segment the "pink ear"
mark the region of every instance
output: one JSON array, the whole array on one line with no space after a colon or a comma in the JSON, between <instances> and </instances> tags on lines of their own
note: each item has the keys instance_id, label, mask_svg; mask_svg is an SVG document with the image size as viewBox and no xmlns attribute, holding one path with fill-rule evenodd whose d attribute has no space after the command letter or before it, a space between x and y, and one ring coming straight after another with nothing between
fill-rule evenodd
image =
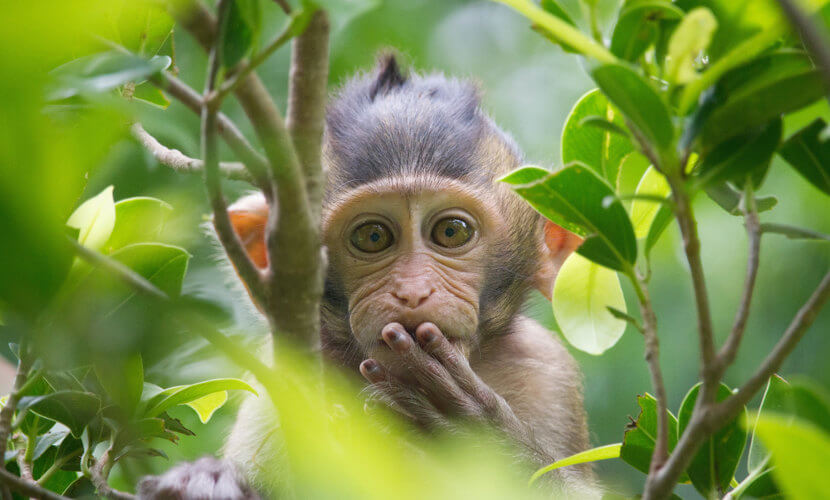
<instances>
[{"instance_id":1,"label":"pink ear","mask_svg":"<svg viewBox=\"0 0 830 500\"><path fill-rule=\"evenodd\" d=\"M546 298L551 299L553 285L559 270L564 262L582 243L583 239L575 234L550 221L545 221L544 230L544 241L540 265L536 277L536 287Z\"/></svg>"}]
</instances>

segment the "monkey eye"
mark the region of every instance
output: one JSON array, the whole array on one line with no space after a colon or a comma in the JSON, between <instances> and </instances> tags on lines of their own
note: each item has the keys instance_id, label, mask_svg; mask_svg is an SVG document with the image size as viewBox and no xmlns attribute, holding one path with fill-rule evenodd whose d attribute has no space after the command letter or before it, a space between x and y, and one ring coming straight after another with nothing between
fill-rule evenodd
<instances>
[{"instance_id":1,"label":"monkey eye","mask_svg":"<svg viewBox=\"0 0 830 500\"><path fill-rule=\"evenodd\" d=\"M438 221L433 228L431 235L433 241L440 246L447 248L456 248L461 246L468 242L474 234L474 230L468 222L460 218L454 217L448 217Z\"/></svg>"},{"instance_id":2,"label":"monkey eye","mask_svg":"<svg viewBox=\"0 0 830 500\"><path fill-rule=\"evenodd\" d=\"M393 243L393 237L391 232L388 227L381 223L377 222L367 222L357 227L351 234L350 241L358 250L369 253L376 253L386 249Z\"/></svg>"}]
</instances>

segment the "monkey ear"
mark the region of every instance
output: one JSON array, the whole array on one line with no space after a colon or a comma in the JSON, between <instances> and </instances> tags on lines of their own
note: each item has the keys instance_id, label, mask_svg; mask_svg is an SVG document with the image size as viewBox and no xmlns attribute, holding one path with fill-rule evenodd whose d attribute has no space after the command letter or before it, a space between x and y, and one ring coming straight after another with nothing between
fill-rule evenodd
<instances>
[{"instance_id":1,"label":"monkey ear","mask_svg":"<svg viewBox=\"0 0 830 500\"><path fill-rule=\"evenodd\" d=\"M378 62L376 72L377 76L369 91L369 96L372 101L379 95L383 95L388 93L394 89L403 86L406 82L406 78L402 73L398 65L395 55L392 53L387 53L380 56Z\"/></svg>"},{"instance_id":2,"label":"monkey ear","mask_svg":"<svg viewBox=\"0 0 830 500\"><path fill-rule=\"evenodd\" d=\"M228 212L230 220L234 230L240 239L248 255L256 266L260 268L266 268L268 264L265 242L265 229L268 217L268 207L263 195L252 195L241 199L229 207Z\"/></svg>"},{"instance_id":3,"label":"monkey ear","mask_svg":"<svg viewBox=\"0 0 830 500\"><path fill-rule=\"evenodd\" d=\"M549 301L552 295L553 285L560 268L565 261L582 243L583 239L575 234L550 221L546 220L544 223L542 251L541 261L535 277L535 286Z\"/></svg>"}]
</instances>

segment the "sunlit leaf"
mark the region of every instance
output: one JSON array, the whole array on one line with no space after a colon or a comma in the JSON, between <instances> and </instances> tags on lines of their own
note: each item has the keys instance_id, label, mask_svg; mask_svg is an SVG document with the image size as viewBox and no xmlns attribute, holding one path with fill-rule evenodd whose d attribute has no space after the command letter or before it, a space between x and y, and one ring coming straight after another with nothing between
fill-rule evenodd
<instances>
[{"instance_id":1,"label":"sunlit leaf","mask_svg":"<svg viewBox=\"0 0 830 500\"><path fill-rule=\"evenodd\" d=\"M121 200L115 204L115 224L111 235L103 249L104 253L110 253L127 245L135 243L152 242L158 240L172 211L172 206L158 199L147 197L137 197Z\"/></svg>"},{"instance_id":2,"label":"sunlit leaf","mask_svg":"<svg viewBox=\"0 0 830 500\"><path fill-rule=\"evenodd\" d=\"M830 195L830 141L823 141L818 137L828 125L823 119L817 119L805 128L785 141L778 153L808 181L826 194Z\"/></svg>"},{"instance_id":3,"label":"sunlit leaf","mask_svg":"<svg viewBox=\"0 0 830 500\"><path fill-rule=\"evenodd\" d=\"M697 77L697 73L695 65L695 60L708 46L717 27L717 21L711 11L706 8L695 8L685 15L670 39L666 61L665 78L669 82L680 85L685 84Z\"/></svg>"},{"instance_id":4,"label":"sunlit leaf","mask_svg":"<svg viewBox=\"0 0 830 500\"><path fill-rule=\"evenodd\" d=\"M132 98L160 109L166 109L170 104L170 102L162 91L154 85L148 82L144 82L136 86L133 91Z\"/></svg>"},{"instance_id":5,"label":"sunlit leaf","mask_svg":"<svg viewBox=\"0 0 830 500\"><path fill-rule=\"evenodd\" d=\"M227 391L220 391L202 397L185 404L196 412L199 418L202 423L207 423L215 412L224 405L228 398Z\"/></svg>"},{"instance_id":6,"label":"sunlit leaf","mask_svg":"<svg viewBox=\"0 0 830 500\"><path fill-rule=\"evenodd\" d=\"M211 380L189 385L172 387L164 390L152 398L148 401L144 413L144 417L155 417L175 406L190 403L210 394L230 390L245 390L256 394L256 391L247 383L239 379L226 378Z\"/></svg>"},{"instance_id":7,"label":"sunlit leaf","mask_svg":"<svg viewBox=\"0 0 830 500\"><path fill-rule=\"evenodd\" d=\"M657 39L660 22L667 20L676 20L683 17L683 11L675 6L668 0L635 0L628 2L622 7L611 38L611 52L623 59L630 61L636 61Z\"/></svg>"},{"instance_id":8,"label":"sunlit leaf","mask_svg":"<svg viewBox=\"0 0 830 500\"><path fill-rule=\"evenodd\" d=\"M181 291L182 284L190 256L185 250L179 247L157 243L136 243L124 247L112 253L112 257L131 268L169 296L177 296Z\"/></svg>"},{"instance_id":9,"label":"sunlit leaf","mask_svg":"<svg viewBox=\"0 0 830 500\"><path fill-rule=\"evenodd\" d=\"M540 5L545 11L572 26L576 27L576 24L571 17L561 6L556 0L541 0ZM568 44L562 43L548 31L534 24L533 29L550 40L552 42L561 46L563 50L567 52L578 53L576 49Z\"/></svg>"},{"instance_id":10,"label":"sunlit leaf","mask_svg":"<svg viewBox=\"0 0 830 500\"><path fill-rule=\"evenodd\" d=\"M623 312L627 309L617 273L599 265L577 254L572 254L565 262L559 272L555 281L552 297L552 305L555 317L563 335L571 345L590 354L599 355L614 345L624 333L628 323L615 317L607 308L612 307Z\"/></svg>"},{"instance_id":11,"label":"sunlit leaf","mask_svg":"<svg viewBox=\"0 0 830 500\"><path fill-rule=\"evenodd\" d=\"M595 262L617 270L625 270L635 263L637 253L636 240L627 212L618 199L606 206L603 201L614 193L611 187L588 168L580 164L572 164L554 173L535 167L526 167L513 172L501 179L508 184L546 218L585 238L577 252Z\"/></svg>"},{"instance_id":12,"label":"sunlit leaf","mask_svg":"<svg viewBox=\"0 0 830 500\"><path fill-rule=\"evenodd\" d=\"M82 245L95 250L101 249L111 235L115 224L115 207L113 199L113 186L109 186L97 195L81 204L68 219L67 225L80 231L78 240Z\"/></svg>"},{"instance_id":13,"label":"sunlit leaf","mask_svg":"<svg viewBox=\"0 0 830 500\"><path fill-rule=\"evenodd\" d=\"M540 477L546 473L556 469L568 466L605 460L619 457L621 445L620 443L616 443L590 449L559 460L536 471L532 476L529 482L533 483Z\"/></svg>"},{"instance_id":14,"label":"sunlit leaf","mask_svg":"<svg viewBox=\"0 0 830 500\"><path fill-rule=\"evenodd\" d=\"M648 236L652 225L660 209L663 204L654 201L638 199L635 198L632 202L631 207L631 219L635 232L636 238L644 238ZM637 195L648 195L666 198L670 192L670 187L664 176L651 166L646 171L637 187L636 192Z\"/></svg>"}]
</instances>

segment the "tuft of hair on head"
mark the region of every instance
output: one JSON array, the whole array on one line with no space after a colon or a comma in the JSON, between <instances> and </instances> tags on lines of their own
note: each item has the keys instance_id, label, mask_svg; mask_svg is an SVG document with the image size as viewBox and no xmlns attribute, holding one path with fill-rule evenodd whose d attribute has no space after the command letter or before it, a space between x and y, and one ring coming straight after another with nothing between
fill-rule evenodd
<instances>
[{"instance_id":1,"label":"tuft of hair on head","mask_svg":"<svg viewBox=\"0 0 830 500\"><path fill-rule=\"evenodd\" d=\"M384 95L389 93L393 90L401 87L406 83L407 78L401 71L394 53L389 52L379 55L376 72L376 77L369 91L369 96L371 100L375 99L377 95Z\"/></svg>"}]
</instances>

